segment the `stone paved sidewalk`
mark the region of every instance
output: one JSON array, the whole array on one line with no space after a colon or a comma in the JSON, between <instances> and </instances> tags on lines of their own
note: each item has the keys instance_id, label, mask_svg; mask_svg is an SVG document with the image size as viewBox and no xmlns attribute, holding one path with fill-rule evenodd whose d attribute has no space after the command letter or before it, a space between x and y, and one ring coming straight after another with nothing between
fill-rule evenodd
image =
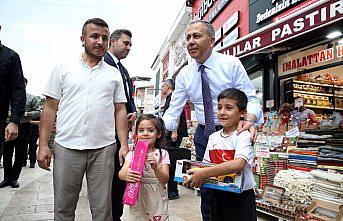
<instances>
[{"instance_id":1,"label":"stone paved sidewalk","mask_svg":"<svg viewBox=\"0 0 343 221\"><path fill-rule=\"evenodd\" d=\"M52 172L48 172L37 168L32 169L24 167L19 181L21 186L17 189L7 187L0 189L0 220L4 221L37 220L53 220L53 197ZM169 211L171 215L170 220L177 221L196 221L201 220L200 207L200 197L194 195L194 191L186 188L180 187L180 199L171 201L169 203ZM76 212L76 216L75 220L86 221L91 220L91 216L86 188L86 182L84 182L83 188L82 188ZM0 178L2 181L3 171L0 168ZM125 221L125 210L124 212L123 219Z\"/></svg>"},{"instance_id":2,"label":"stone paved sidewalk","mask_svg":"<svg viewBox=\"0 0 343 221\"><path fill-rule=\"evenodd\" d=\"M38 168L32 168L23 168L21 176L19 180L20 188L16 189L10 187L0 188L0 221L20 221L43 220L41 221L53 220L53 194L52 173ZM179 186L181 199L169 201L169 212L171 221L201 221L200 204L200 198L201 197L194 195L194 191L181 186ZM91 221L91 216L86 188L86 182L84 181L82 190L81 190L77 207L75 221ZM265 217L260 214L258 219L259 221L272 220L271 217ZM3 179L3 169L0 169L0 183ZM125 221L125 211L124 209L123 221Z\"/></svg>"}]
</instances>

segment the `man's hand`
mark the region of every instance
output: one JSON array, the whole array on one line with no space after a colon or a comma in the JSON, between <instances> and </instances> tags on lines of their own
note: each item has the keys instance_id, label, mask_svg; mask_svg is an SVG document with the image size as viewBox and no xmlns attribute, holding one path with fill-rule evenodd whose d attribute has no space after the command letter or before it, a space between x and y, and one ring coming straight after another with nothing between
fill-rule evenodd
<instances>
[{"instance_id":1,"label":"man's hand","mask_svg":"<svg viewBox=\"0 0 343 221\"><path fill-rule=\"evenodd\" d=\"M5 142L13 140L17 138L18 136L18 124L13 122L9 122L5 129Z\"/></svg>"},{"instance_id":2,"label":"man's hand","mask_svg":"<svg viewBox=\"0 0 343 221\"><path fill-rule=\"evenodd\" d=\"M37 161L40 168L50 171L50 167L52 152L49 148L48 146L40 146L37 155Z\"/></svg>"},{"instance_id":3,"label":"man's hand","mask_svg":"<svg viewBox=\"0 0 343 221\"><path fill-rule=\"evenodd\" d=\"M134 122L136 120L137 116L137 114L135 113L129 113L127 116L128 121L130 122Z\"/></svg>"},{"instance_id":4,"label":"man's hand","mask_svg":"<svg viewBox=\"0 0 343 221\"><path fill-rule=\"evenodd\" d=\"M205 176L204 171L205 170L197 168L199 169L191 169L187 171L187 175L188 174L192 176L183 183L184 185L189 184L191 188L195 187L199 188L205 181Z\"/></svg>"},{"instance_id":5,"label":"man's hand","mask_svg":"<svg viewBox=\"0 0 343 221\"><path fill-rule=\"evenodd\" d=\"M249 130L250 134L251 132L250 138L252 142L255 140L256 136L257 135L255 126L253 122L247 121L240 121L238 125L238 129L237 132L240 133L244 131Z\"/></svg>"},{"instance_id":6,"label":"man's hand","mask_svg":"<svg viewBox=\"0 0 343 221\"><path fill-rule=\"evenodd\" d=\"M120 166L122 166L125 160L125 158L129 150L128 146L124 146L122 145L119 150L119 162Z\"/></svg>"}]
</instances>

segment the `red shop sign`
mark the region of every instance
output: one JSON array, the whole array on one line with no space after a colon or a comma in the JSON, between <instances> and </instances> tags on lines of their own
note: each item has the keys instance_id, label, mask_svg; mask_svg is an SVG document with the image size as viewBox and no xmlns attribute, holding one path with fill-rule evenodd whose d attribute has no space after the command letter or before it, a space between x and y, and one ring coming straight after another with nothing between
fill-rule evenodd
<instances>
[{"instance_id":1,"label":"red shop sign","mask_svg":"<svg viewBox=\"0 0 343 221\"><path fill-rule=\"evenodd\" d=\"M243 38L239 39L231 45L225 46L218 51L220 52L238 57L242 57L254 52L256 52L300 35L340 20L343 18L343 0L331 0L324 2L323 0L318 2L323 4L313 4L313 7L305 12L299 12L293 17L287 20L283 19L266 27L252 33Z\"/></svg>"}]
</instances>

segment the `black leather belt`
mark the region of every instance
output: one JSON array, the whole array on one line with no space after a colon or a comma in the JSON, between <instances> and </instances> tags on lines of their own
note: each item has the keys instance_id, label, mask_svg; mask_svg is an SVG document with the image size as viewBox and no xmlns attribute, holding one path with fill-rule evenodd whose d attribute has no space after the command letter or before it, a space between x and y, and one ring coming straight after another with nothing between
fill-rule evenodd
<instances>
[{"instance_id":1,"label":"black leather belt","mask_svg":"<svg viewBox=\"0 0 343 221\"><path fill-rule=\"evenodd\" d=\"M220 125L216 125L215 128L216 131L218 131L222 129L223 127ZM199 124L198 125L199 127L204 130L205 129L205 125Z\"/></svg>"}]
</instances>

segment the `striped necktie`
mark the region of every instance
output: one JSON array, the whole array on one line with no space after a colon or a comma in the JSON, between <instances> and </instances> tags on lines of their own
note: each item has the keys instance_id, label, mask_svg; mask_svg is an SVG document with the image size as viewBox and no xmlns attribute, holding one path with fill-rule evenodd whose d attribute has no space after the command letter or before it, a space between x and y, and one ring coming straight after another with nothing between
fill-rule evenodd
<instances>
[{"instance_id":1,"label":"striped necktie","mask_svg":"<svg viewBox=\"0 0 343 221\"><path fill-rule=\"evenodd\" d=\"M201 74L202 90L203 104L204 108L205 124L205 129L204 133L207 138L208 136L214 132L215 132L214 115L213 105L208 76L205 71L206 66L202 65L200 65L199 70Z\"/></svg>"}]
</instances>

